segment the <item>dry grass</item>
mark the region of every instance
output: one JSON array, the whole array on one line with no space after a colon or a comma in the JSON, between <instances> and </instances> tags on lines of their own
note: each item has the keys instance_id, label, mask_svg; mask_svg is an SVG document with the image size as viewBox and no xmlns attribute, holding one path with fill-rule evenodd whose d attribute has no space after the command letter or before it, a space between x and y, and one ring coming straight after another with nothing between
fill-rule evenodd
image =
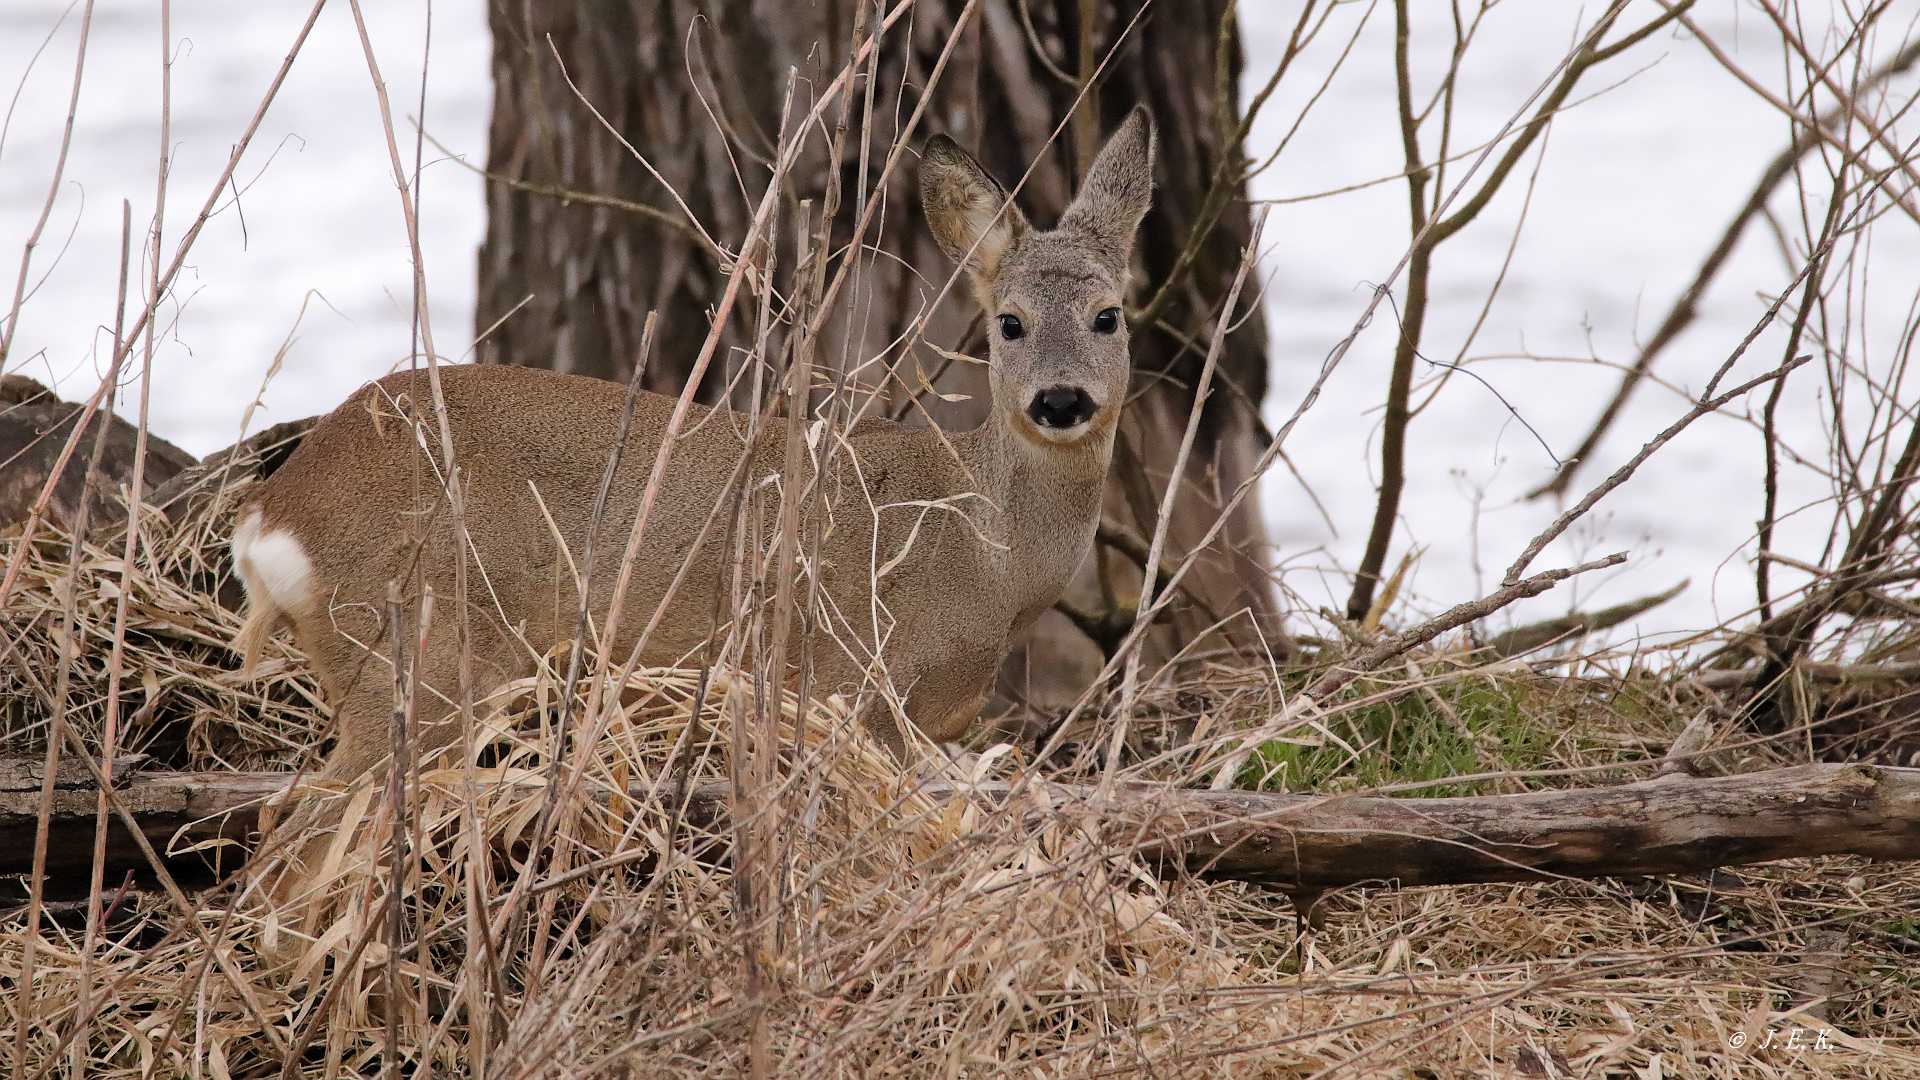
<instances>
[{"instance_id":1,"label":"dry grass","mask_svg":"<svg viewBox=\"0 0 1920 1080\"><path fill-rule=\"evenodd\" d=\"M855 731L843 702L782 703L779 780L764 813L713 834L675 795L733 776L732 748L754 731L756 682L735 672L638 671L620 691L607 736L586 750L579 800L558 808L552 852L530 862L528 843L543 807L565 652L547 670L480 703L472 757L453 751L422 765L407 792L398 894L384 772L348 788L301 787L302 804L334 800L342 827L281 840L250 872L193 898L193 919L247 984L239 993L180 914L149 893L105 932L83 969L83 928L47 921L37 937L32 999L9 995L14 1024L27 1019L23 1075L344 1076L403 1069L508 1076L743 1075L757 1043L786 1076L1859 1076L1920 1075L1920 980L1913 975L1920 879L1910 867L1836 858L1686 879L1347 892L1320 900L1318 928L1302 937L1287 897L1241 883L1162 879L1104 849L1082 819L1054 811L1058 789L1037 781L1013 799L938 798ZM1574 679L1459 664L1431 654L1404 681L1361 684L1330 712L1318 747L1273 743L1268 767L1296 769L1292 785L1420 781L1420 760L1498 768L1632 770L1679 730L1685 693L1640 669ZM288 655L259 692L237 685L223 640L236 618L179 579L187 569L219 574L218 552L156 542L136 576L128 665L162 680L140 729L189 768L290 767L323 738L323 716ZM1218 764L1205 724L1235 729L1264 712L1295 676L1218 668L1208 678L1146 685L1130 773L1194 783ZM110 641L112 560L89 546L82 564L74 721L85 725ZM58 657L64 542L35 554L7 620L26 657ZM919 773L956 784L1018 772L1018 751L947 759L930 749ZM219 537L220 501L205 500L167 535L210 545ZM1822 1021L1801 1010L1822 949L1840 973ZM1825 1030L1827 1050L1752 1047L1797 1027ZM0 970L18 971L26 920L4 922ZM1592 772L1556 779L1533 771L1482 786L1601 782ZM721 852L769 836L738 877ZM1753 748L1724 750L1726 765L1761 765ZM7 732L21 746L41 730L30 721ZM280 1047L307 1046L289 1069Z\"/></svg>"},{"instance_id":2,"label":"dry grass","mask_svg":"<svg viewBox=\"0 0 1920 1080\"><path fill-rule=\"evenodd\" d=\"M808 604L762 568L712 671L584 669L561 739L569 650L476 705L456 749L346 786L299 785L282 827L243 873L180 902L150 891L88 929L34 906L0 917L0 977L10 1033L0 1043L12 1076L340 1077L345 1075L920 1077L1849 1077L1920 1076L1920 872L1838 858L1685 878L1400 890L1384 887L1297 898L1239 883L1156 877L1062 805L1059 784L1082 779L1458 793L1611 782L1644 773L1712 695L1688 675L1689 656L1557 658L1538 666L1480 663L1462 641L1428 636L1300 715L1288 712L1316 671L1378 648L1388 604L1328 626L1289 670L1197 664L1158 673L1137 667L1150 608L1112 658L1113 694L1091 694L1042 770L1012 746L952 757L928 746L906 767L862 738L847 703L783 697L765 648L767 596ZM0 732L8 756L43 752L56 715L89 747L103 744L114 644L124 647L116 755L137 750L174 769L309 769L327 745L327 716L302 660L276 640L256 681L239 679L224 541L250 481L242 470L208 473L170 519L147 514L131 568L120 537L2 539L0 557L20 571L0 611ZM859 58L783 126L769 184L733 254L695 385L729 318L754 322L753 408L775 406L788 336L825 321L821 295L862 303L827 221L779 222L781 188L807 140L855 111L834 103ZM1788 643L1831 661L1909 659L1906 624L1872 647L1812 632L1863 584L1805 586L1817 616ZM1758 739L1727 726L1696 760L1729 772L1805 758L1811 712ZM1836 497L1836 521L1892 522L1912 463L1891 484L1858 467ZM777 283L751 274L759 246L797 225L814 231L811 260ZM115 351L116 378L228 180L224 177ZM1911 529L1876 526L1847 548L1874 565L1916 566ZM819 505L733 551L744 567L814 534ZM922 136L917 112L876 170L875 193ZM682 796L731 791L725 827ZM390 117L385 125L410 231L416 221ZM1904 410L1890 405L1867 443L1890 446ZM1863 493L1884 491L1887 513L1849 515ZM1558 522L1510 572L1514 580L1577 512ZM1308 394L1253 470L1272 465ZM805 381L791 379L786 410L805 415ZM1011 778L1015 794L989 797L972 783ZM1629 466L1594 490L1581 510L1631 474ZM840 400L822 417L838 425L855 412Z\"/></svg>"},{"instance_id":3,"label":"dry grass","mask_svg":"<svg viewBox=\"0 0 1920 1080\"><path fill-rule=\"evenodd\" d=\"M319 692L284 650L271 654L252 681L239 679L228 645L241 620L216 594L223 586L234 596L224 547L235 509L255 482L244 457L183 474L175 521L147 506L142 518L141 550L129 577L123 561L125 514L118 526L93 533L70 564L71 537L43 532L36 537L4 616L9 651L0 667L0 709L6 712L0 754L20 757L44 742L63 647L66 604L74 602L80 640L74 654L65 717L96 746L105 708L117 602L127 581L126 657L117 753L146 753L165 767L279 771L309 765L327 714ZM16 525L0 543L0 565L18 549L20 528Z\"/></svg>"}]
</instances>

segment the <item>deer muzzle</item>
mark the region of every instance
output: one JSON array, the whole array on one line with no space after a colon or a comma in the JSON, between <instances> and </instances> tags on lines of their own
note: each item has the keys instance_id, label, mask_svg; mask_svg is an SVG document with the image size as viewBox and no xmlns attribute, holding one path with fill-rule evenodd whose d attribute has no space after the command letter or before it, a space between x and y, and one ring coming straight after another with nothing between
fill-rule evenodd
<instances>
[{"instance_id":1,"label":"deer muzzle","mask_svg":"<svg viewBox=\"0 0 1920 1080\"><path fill-rule=\"evenodd\" d=\"M1037 392L1026 411L1034 422L1043 427L1065 430L1086 423L1097 411L1098 405L1092 396L1080 387L1056 386Z\"/></svg>"}]
</instances>

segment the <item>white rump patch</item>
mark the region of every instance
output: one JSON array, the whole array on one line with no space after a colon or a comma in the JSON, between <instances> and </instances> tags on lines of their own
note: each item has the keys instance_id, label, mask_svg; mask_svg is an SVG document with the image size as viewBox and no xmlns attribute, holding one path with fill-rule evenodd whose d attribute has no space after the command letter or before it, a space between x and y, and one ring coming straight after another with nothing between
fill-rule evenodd
<instances>
[{"instance_id":1,"label":"white rump patch","mask_svg":"<svg viewBox=\"0 0 1920 1080\"><path fill-rule=\"evenodd\" d=\"M236 528L232 545L237 568L252 604L297 613L305 608L310 592L312 565L299 541L289 531L264 529L260 510L256 508L248 512Z\"/></svg>"}]
</instances>

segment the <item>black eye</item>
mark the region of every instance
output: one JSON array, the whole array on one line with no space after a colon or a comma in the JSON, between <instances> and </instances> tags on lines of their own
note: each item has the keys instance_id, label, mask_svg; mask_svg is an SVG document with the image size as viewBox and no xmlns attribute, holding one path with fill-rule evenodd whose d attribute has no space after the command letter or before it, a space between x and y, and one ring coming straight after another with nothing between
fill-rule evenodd
<instances>
[{"instance_id":1,"label":"black eye","mask_svg":"<svg viewBox=\"0 0 1920 1080\"><path fill-rule=\"evenodd\" d=\"M1118 307L1110 307L1099 312L1095 317L1093 324L1093 328L1096 332L1104 334L1113 334L1119 329L1121 313Z\"/></svg>"},{"instance_id":2,"label":"black eye","mask_svg":"<svg viewBox=\"0 0 1920 1080\"><path fill-rule=\"evenodd\" d=\"M1003 314L998 317L1002 336L1008 340L1015 340L1024 336L1024 328L1019 317L1009 314Z\"/></svg>"}]
</instances>

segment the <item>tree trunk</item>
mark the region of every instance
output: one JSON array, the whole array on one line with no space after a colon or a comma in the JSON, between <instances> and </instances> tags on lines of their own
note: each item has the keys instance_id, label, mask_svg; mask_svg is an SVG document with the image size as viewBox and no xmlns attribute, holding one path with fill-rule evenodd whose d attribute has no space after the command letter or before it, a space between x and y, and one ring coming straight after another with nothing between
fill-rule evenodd
<instances>
[{"instance_id":1,"label":"tree trunk","mask_svg":"<svg viewBox=\"0 0 1920 1080\"><path fill-rule=\"evenodd\" d=\"M987 385L980 365L952 363L937 350L984 351L973 301L959 288L939 302L920 341L896 344L953 270L921 224L912 151L884 187L876 187L892 143L905 136L913 152L935 131L953 135L1010 187L1029 171L1018 200L1042 227L1061 212L1105 132L1136 103L1147 102L1160 124L1154 209L1143 226L1130 313L1152 308L1151 325L1133 324L1135 380L1106 497L1109 522L1150 537L1212 328L1251 229L1237 132L1240 49L1223 0L1186 4L1036 0L935 0L918 4L881 37L864 161L859 136L868 85L856 82L835 244L847 241L866 198L885 199L866 240L881 252L864 262L839 300L838 323L818 352L834 376L882 393L892 416L964 430L983 419ZM628 379L647 312L659 312L659 333L644 385L667 394L682 389L727 275L667 186L718 245L736 249L764 185L790 87L796 113L846 63L860 0L493 0L495 106L489 150L489 228L480 261L477 321L482 362L527 364L616 380ZM1213 522L1266 444L1258 409L1266 391L1266 334L1257 298L1226 343L1170 531L1169 561L1177 561ZM1284 652L1257 498L1246 500L1188 581L1173 618L1156 630L1150 655L1168 656L1225 619L1198 651ZM1048 613L1002 671L1001 691L1044 710L1070 700L1098 671L1102 648L1059 611ZM1124 543L1099 544L1065 601L1096 634L1129 624L1141 576ZM828 163L817 138L784 205L821 204ZM715 362L698 391L704 402L725 399L737 367ZM750 345L751 313L740 313L723 329L724 358ZM900 380L871 377L877 355L899 363ZM1090 95L1070 118L1082 80L1105 60ZM904 131L931 82L931 98L918 129ZM1193 236L1190 272L1168 282ZM941 396L910 401L923 376ZM955 46L936 83L932 75L950 38Z\"/></svg>"}]
</instances>

